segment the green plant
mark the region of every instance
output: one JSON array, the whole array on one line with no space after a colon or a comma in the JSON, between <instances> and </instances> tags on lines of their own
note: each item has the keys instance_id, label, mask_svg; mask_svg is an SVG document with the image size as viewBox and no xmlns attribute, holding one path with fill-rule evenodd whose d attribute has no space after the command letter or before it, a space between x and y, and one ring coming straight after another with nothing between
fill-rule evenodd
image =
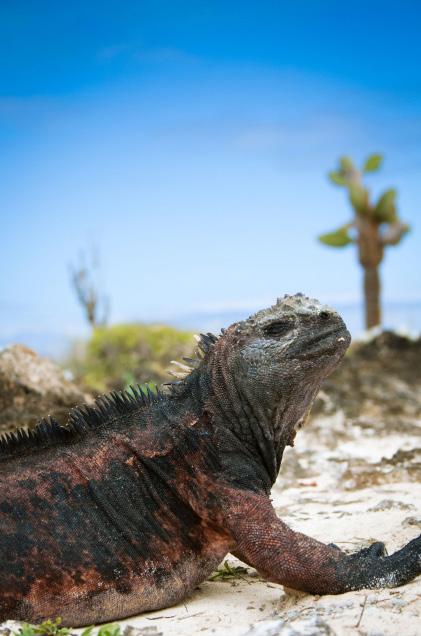
<instances>
[{"instance_id":1,"label":"green plant","mask_svg":"<svg viewBox=\"0 0 421 636\"><path fill-rule=\"evenodd\" d=\"M143 383L158 384L168 378L167 372L172 359L180 359L184 356L191 356L195 345L193 333L179 330L165 325L151 325L136 323L130 323L95 328L82 353L65 363L73 372L77 380L81 381L96 392L102 392L126 388L132 384Z\"/></svg>"},{"instance_id":2,"label":"green plant","mask_svg":"<svg viewBox=\"0 0 421 636\"><path fill-rule=\"evenodd\" d=\"M102 626L98 629L97 636L120 636L121 632L121 628L119 624L115 623L107 624ZM90 636L90 631L88 634L84 633L88 630L85 629L81 636Z\"/></svg>"},{"instance_id":3,"label":"green plant","mask_svg":"<svg viewBox=\"0 0 421 636\"><path fill-rule=\"evenodd\" d=\"M231 566L228 561L224 561L223 567L219 569L211 576L209 578L210 581L224 581L243 577L241 576L248 573L247 568L240 566Z\"/></svg>"},{"instance_id":4,"label":"green plant","mask_svg":"<svg viewBox=\"0 0 421 636\"><path fill-rule=\"evenodd\" d=\"M27 623L23 623L18 633L18 636L69 636L71 633L71 628L61 627L61 618L59 617L55 620L47 620L38 625L32 625Z\"/></svg>"},{"instance_id":5,"label":"green plant","mask_svg":"<svg viewBox=\"0 0 421 636\"><path fill-rule=\"evenodd\" d=\"M330 247L341 248L354 243L357 246L359 261L364 271L365 327L370 328L381 324L381 307L380 300L381 288L379 272L379 266L383 259L385 247L398 244L409 230L409 226L401 221L397 215L396 202L396 189L389 189L382 193L376 202L371 201L369 191L362 181L363 175L377 171L381 166L383 159L380 154L373 154L367 158L361 170L357 169L349 157L340 158L338 168L327 175L332 182L347 189L349 200L353 210L353 218L347 223L341 226L336 230L319 236L319 240Z\"/></svg>"},{"instance_id":6,"label":"green plant","mask_svg":"<svg viewBox=\"0 0 421 636\"><path fill-rule=\"evenodd\" d=\"M61 627L61 618L59 617L55 620L51 620L49 619L37 625L32 625L24 622L17 633L17 636L70 636L72 633L72 628ZM116 623L111 623L100 626L97 630L97 636L121 636L122 633L120 625ZM92 636L92 631L97 628L94 626L89 626L82 631L80 636Z\"/></svg>"}]
</instances>

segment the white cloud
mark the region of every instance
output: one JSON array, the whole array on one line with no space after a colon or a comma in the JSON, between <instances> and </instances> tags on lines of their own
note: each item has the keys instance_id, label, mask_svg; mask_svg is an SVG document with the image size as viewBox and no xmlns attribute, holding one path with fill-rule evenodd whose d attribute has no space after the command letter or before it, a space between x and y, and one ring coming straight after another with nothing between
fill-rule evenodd
<instances>
[{"instance_id":1,"label":"white cloud","mask_svg":"<svg viewBox=\"0 0 421 636\"><path fill-rule=\"evenodd\" d=\"M302 148L316 148L323 147L329 143L347 143L350 138L362 137L364 133L364 127L358 118L346 118L331 114L319 115L321 116L296 120L290 119L285 123L258 124L243 129L235 139L235 143L241 148L249 150L260 150Z\"/></svg>"}]
</instances>

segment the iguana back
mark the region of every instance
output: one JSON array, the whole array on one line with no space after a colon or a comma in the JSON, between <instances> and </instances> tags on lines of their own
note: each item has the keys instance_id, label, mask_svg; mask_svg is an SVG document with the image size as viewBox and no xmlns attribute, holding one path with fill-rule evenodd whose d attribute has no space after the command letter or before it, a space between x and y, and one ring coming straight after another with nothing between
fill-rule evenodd
<instances>
[{"instance_id":1,"label":"iguana back","mask_svg":"<svg viewBox=\"0 0 421 636\"><path fill-rule=\"evenodd\" d=\"M148 400L139 390L134 397L126 392L98 402L96 409L74 412L69 431L45 421L28 440L3 444L3 460L0 464L0 492L4 493L1 503L0 563L1 620L13 617L36 622L46 617L60 615L66 623L74 625L107 621L176 602L215 568L230 547L223 533L217 534L202 511L207 502L196 500L197 472L211 474L217 467L217 460L209 447L208 432L202 430L199 423L189 427L163 417L166 399L162 395Z\"/></svg>"}]
</instances>

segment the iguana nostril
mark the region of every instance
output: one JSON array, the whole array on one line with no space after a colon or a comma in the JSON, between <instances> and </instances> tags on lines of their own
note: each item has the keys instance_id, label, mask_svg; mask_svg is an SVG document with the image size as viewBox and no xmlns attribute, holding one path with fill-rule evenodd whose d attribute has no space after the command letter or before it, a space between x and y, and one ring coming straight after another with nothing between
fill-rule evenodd
<instances>
[{"instance_id":1,"label":"iguana nostril","mask_svg":"<svg viewBox=\"0 0 421 636\"><path fill-rule=\"evenodd\" d=\"M324 310L320 312L320 318L324 320L325 320L329 319L330 315L330 313L329 312Z\"/></svg>"}]
</instances>

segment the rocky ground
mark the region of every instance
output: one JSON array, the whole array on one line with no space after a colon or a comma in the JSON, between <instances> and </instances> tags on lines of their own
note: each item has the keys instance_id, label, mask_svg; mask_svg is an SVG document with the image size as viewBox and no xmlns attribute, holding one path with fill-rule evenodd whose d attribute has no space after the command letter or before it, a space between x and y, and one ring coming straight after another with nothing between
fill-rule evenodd
<instances>
[{"instance_id":1,"label":"rocky ground","mask_svg":"<svg viewBox=\"0 0 421 636\"><path fill-rule=\"evenodd\" d=\"M341 367L327 382L317 400L311 419L296 439L296 447L286 452L280 476L273 490L273 501L279 516L292 527L325 542L334 542L345 550L354 551L376 540L385 540L390 553L421 533L421 340L411 341L386 332L371 342L354 346ZM185 603L160 611L150 613L122 622L122 627L129 625L128 636L154 635L173 636L208 634L237 636L288 636L309 635L419 636L421 632L421 577L406 586L397 589L353 592L338 596L317 597L294 592L264 581L250 567L245 571L232 569L202 584ZM242 565L233 556L227 556L231 568Z\"/></svg>"},{"instance_id":2,"label":"rocky ground","mask_svg":"<svg viewBox=\"0 0 421 636\"><path fill-rule=\"evenodd\" d=\"M20 427L31 428L43 417L51 415L61 423L65 423L70 409L76 405L91 400L91 397L66 378L65 374L58 366L48 359L40 357L32 350L22 345L14 345L0 350L0 434Z\"/></svg>"}]
</instances>

